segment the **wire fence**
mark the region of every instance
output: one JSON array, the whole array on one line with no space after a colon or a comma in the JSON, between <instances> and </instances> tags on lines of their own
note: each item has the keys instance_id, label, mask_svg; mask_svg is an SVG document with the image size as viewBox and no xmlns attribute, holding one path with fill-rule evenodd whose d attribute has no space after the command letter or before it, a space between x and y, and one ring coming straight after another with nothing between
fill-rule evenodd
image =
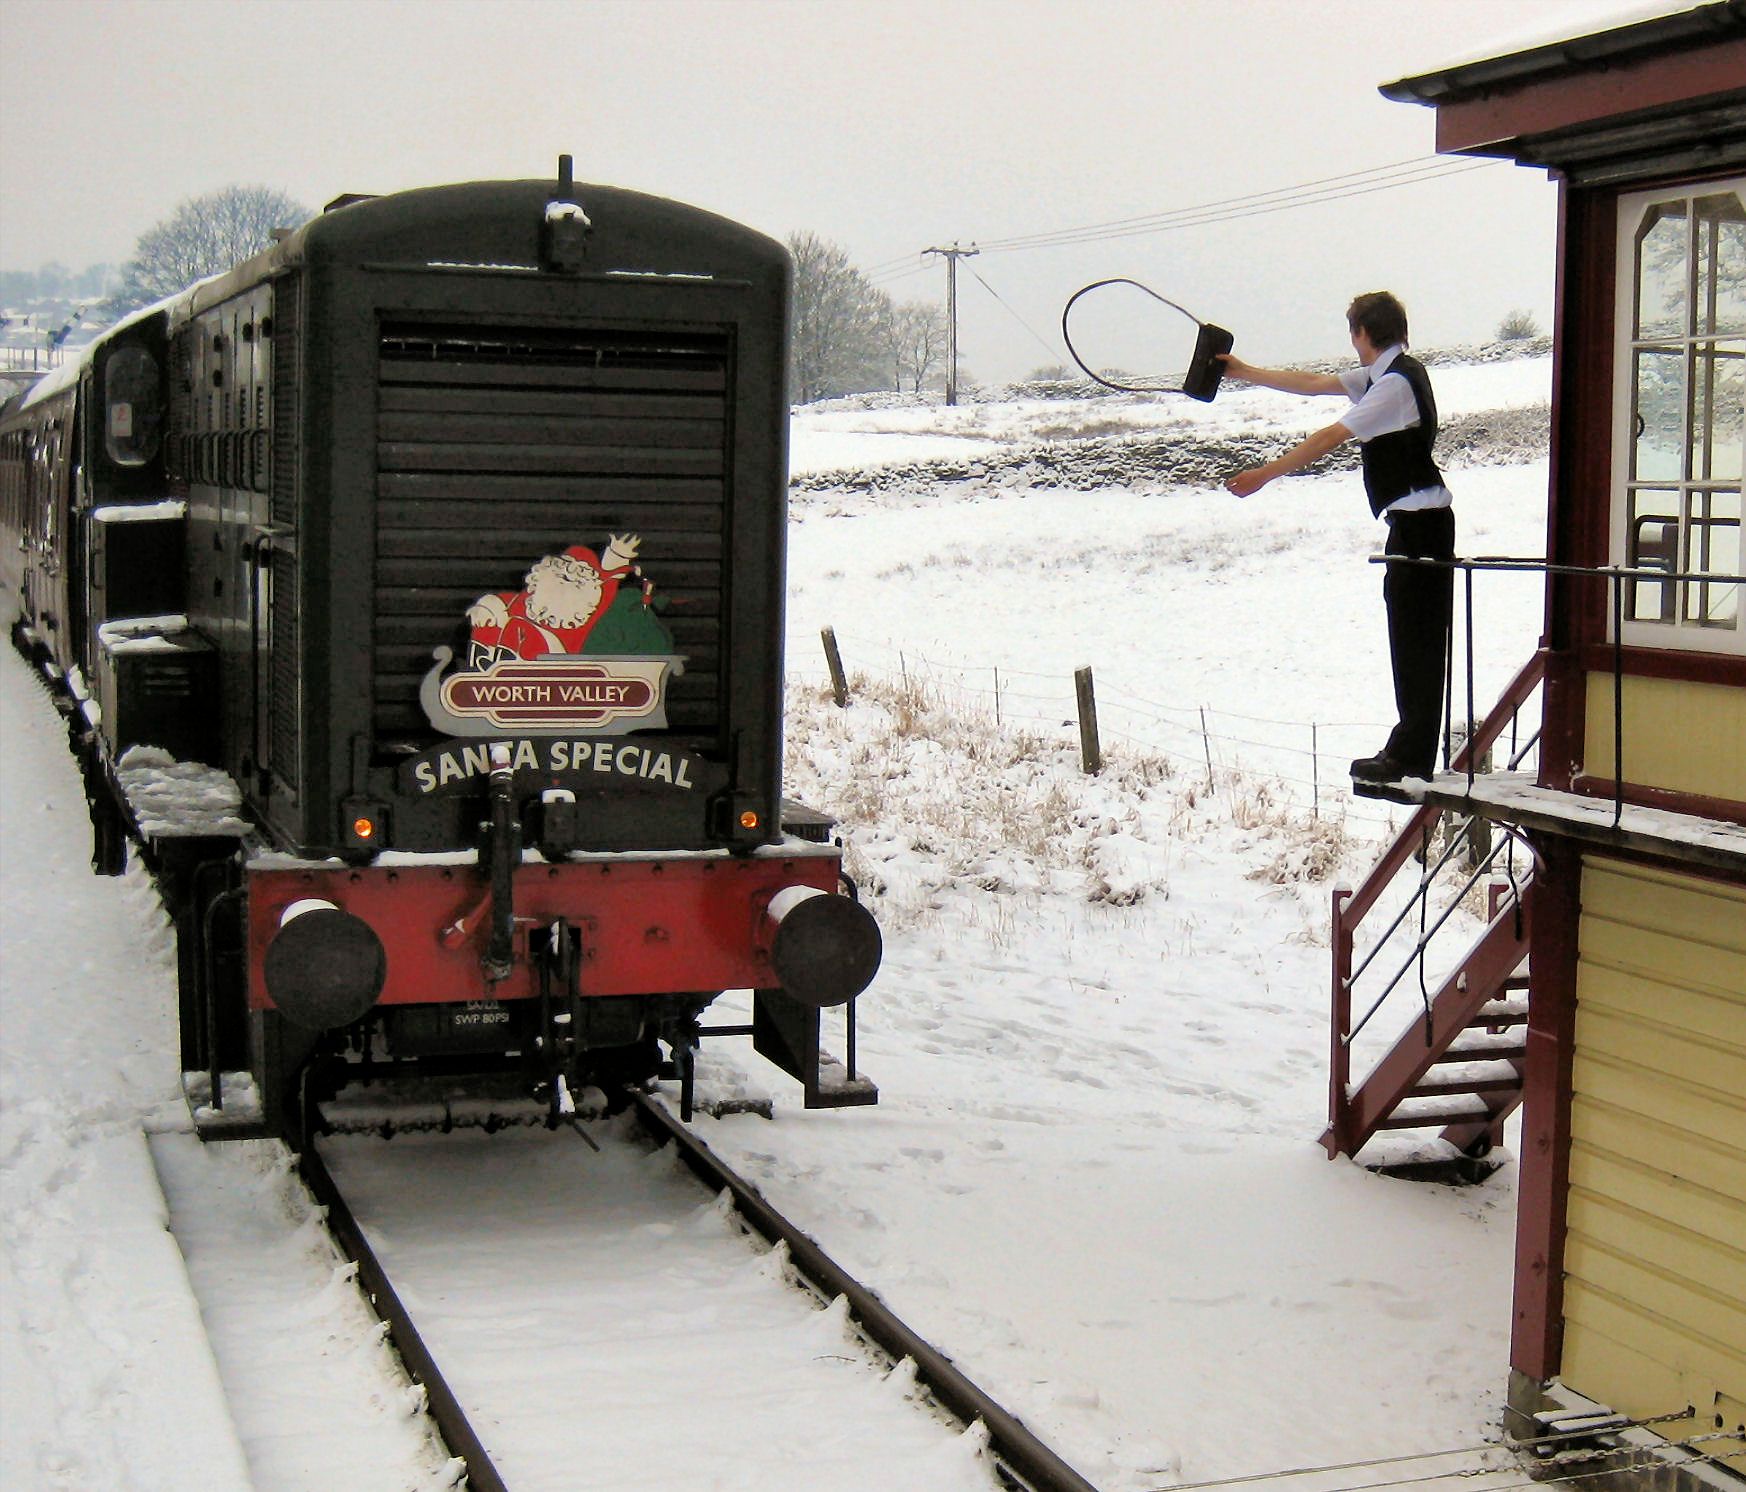
<instances>
[{"instance_id":1,"label":"wire fence","mask_svg":"<svg viewBox=\"0 0 1746 1492\"><path fill-rule=\"evenodd\" d=\"M1116 742L1140 756L1159 759L1187 775L1200 774L1215 793L1222 782L1261 786L1290 799L1313 817L1337 814L1349 827L1368 826L1381 833L1398 827L1399 817L1377 801L1352 797L1348 764L1389 728L1385 722L1344 719L1300 720L1250 713L1206 702L1171 702L1125 679L1119 669L1094 668L1096 731L1103 743ZM1000 729L1024 730L1065 743L1078 740L1083 727L1074 675L1027 668L1008 661L949 659L853 635L841 643L846 672L898 684L921 683L989 716ZM832 682L825 650L818 634L789 631L786 668L792 681L823 685Z\"/></svg>"}]
</instances>

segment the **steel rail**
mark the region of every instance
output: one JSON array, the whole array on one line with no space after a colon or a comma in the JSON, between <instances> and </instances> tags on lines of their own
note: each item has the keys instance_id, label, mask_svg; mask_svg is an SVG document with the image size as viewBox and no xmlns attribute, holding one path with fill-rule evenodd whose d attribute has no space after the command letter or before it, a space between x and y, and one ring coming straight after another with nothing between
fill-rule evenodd
<instances>
[{"instance_id":1,"label":"steel rail","mask_svg":"<svg viewBox=\"0 0 1746 1492\"><path fill-rule=\"evenodd\" d=\"M326 1209L326 1226L343 1253L357 1265L359 1281L377 1315L387 1326L392 1340L413 1380L425 1390L428 1411L450 1453L464 1461L469 1492L507 1492L507 1487L392 1284L316 1148L313 1137L304 1145L299 1160L299 1173L318 1203Z\"/></svg>"},{"instance_id":2,"label":"steel rail","mask_svg":"<svg viewBox=\"0 0 1746 1492\"><path fill-rule=\"evenodd\" d=\"M908 1327L876 1293L847 1273L815 1241L788 1221L751 1185L720 1160L705 1143L647 1095L631 1093L639 1118L653 1138L673 1142L685 1164L709 1186L729 1191L746 1222L772 1244L783 1243L797 1272L828 1299L844 1295L861 1330L896 1361L909 1358L938 1403L967 1425L980 1420L988 1430L990 1450L1010 1479L1034 1492L1098 1492L1095 1486L1071 1467L1009 1411L976 1385L951 1359Z\"/></svg>"}]
</instances>

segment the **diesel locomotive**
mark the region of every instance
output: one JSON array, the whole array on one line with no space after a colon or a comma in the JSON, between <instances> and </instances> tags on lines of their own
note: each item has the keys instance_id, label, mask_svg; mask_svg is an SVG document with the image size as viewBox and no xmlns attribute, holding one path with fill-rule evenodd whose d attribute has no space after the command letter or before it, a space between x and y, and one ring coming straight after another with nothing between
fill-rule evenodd
<instances>
[{"instance_id":1,"label":"diesel locomotive","mask_svg":"<svg viewBox=\"0 0 1746 1492\"><path fill-rule=\"evenodd\" d=\"M688 1114L702 1014L722 990L753 990L750 1025L725 1026L802 1083L808 1107L875 1102L876 1088L853 1068L853 1003L880 963L878 926L856 900L830 820L783 800L781 778L789 261L783 246L717 215L624 189L575 185L564 157L555 180L464 184L340 200L245 263L119 323L0 410L0 593L19 643L57 694L83 772L98 873L120 874L132 843L156 877L177 932L182 1079L203 1134L297 1134L322 1103L373 1092L414 1093L452 1118L472 1083L516 1088L557 1121L582 1092L676 1076ZM822 1050L822 1011L844 1006L847 1064Z\"/></svg>"}]
</instances>

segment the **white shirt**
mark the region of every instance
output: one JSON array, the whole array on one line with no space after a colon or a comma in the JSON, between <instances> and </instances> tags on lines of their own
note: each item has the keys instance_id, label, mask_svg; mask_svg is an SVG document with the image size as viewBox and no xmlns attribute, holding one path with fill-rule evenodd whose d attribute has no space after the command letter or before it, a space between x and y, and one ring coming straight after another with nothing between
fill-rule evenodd
<instances>
[{"instance_id":1,"label":"white shirt","mask_svg":"<svg viewBox=\"0 0 1746 1492\"><path fill-rule=\"evenodd\" d=\"M1337 375L1348 397L1354 401L1338 421L1361 442L1389 433L1415 427L1420 423L1417 404L1406 378L1398 374L1388 376L1391 365L1404 350L1403 344L1392 344L1381 352L1369 367L1341 372ZM1450 507L1453 498L1446 486L1440 485L1416 489L1389 504L1384 512L1402 512Z\"/></svg>"}]
</instances>

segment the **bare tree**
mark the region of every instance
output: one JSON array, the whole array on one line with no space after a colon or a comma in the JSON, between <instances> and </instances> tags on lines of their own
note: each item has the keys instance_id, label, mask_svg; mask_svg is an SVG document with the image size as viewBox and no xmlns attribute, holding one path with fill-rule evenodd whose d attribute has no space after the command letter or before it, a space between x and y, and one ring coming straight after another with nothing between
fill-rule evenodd
<instances>
[{"instance_id":1,"label":"bare tree","mask_svg":"<svg viewBox=\"0 0 1746 1492\"><path fill-rule=\"evenodd\" d=\"M811 233L795 233L787 240L795 268L790 357L791 397L798 403L838 394L880 387L886 362L879 331L891 307L889 298L855 268L842 248Z\"/></svg>"},{"instance_id":2,"label":"bare tree","mask_svg":"<svg viewBox=\"0 0 1746 1492\"><path fill-rule=\"evenodd\" d=\"M938 307L925 302L907 302L889 306L880 326L881 339L892 373L893 386L900 392L907 387L911 393L920 393L926 385L929 376L943 365L947 331L943 313Z\"/></svg>"},{"instance_id":3,"label":"bare tree","mask_svg":"<svg viewBox=\"0 0 1746 1492\"><path fill-rule=\"evenodd\" d=\"M138 240L133 258L122 268L122 285L110 302L117 315L173 294L204 277L225 271L264 248L272 241L273 229L295 227L312 214L282 192L267 187L235 185L181 202L170 217L147 230Z\"/></svg>"}]
</instances>

